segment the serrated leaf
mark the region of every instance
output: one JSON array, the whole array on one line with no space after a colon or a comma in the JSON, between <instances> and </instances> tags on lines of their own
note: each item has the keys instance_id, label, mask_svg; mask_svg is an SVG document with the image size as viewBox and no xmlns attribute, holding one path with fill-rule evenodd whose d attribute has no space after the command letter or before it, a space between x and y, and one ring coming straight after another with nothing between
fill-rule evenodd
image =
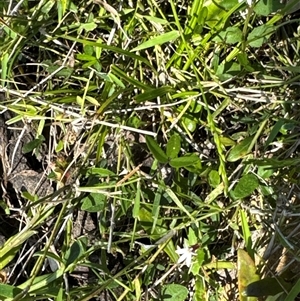
<instances>
[{"instance_id":1,"label":"serrated leaf","mask_svg":"<svg viewBox=\"0 0 300 301\"><path fill-rule=\"evenodd\" d=\"M156 160L161 163L167 163L168 161L168 157L165 153L160 147L156 141L151 137L150 136L146 136L146 143L148 148L153 155Z\"/></svg>"},{"instance_id":2,"label":"serrated leaf","mask_svg":"<svg viewBox=\"0 0 300 301\"><path fill-rule=\"evenodd\" d=\"M172 159L177 157L180 150L181 144L181 137L177 134L175 134L171 136L166 146L166 153L169 158Z\"/></svg>"},{"instance_id":3,"label":"serrated leaf","mask_svg":"<svg viewBox=\"0 0 300 301\"><path fill-rule=\"evenodd\" d=\"M233 191L233 194L234 198L240 199L244 198L248 196L258 187L259 183L257 177L253 174L248 174L246 175L245 175L240 179L238 183L235 187Z\"/></svg>"},{"instance_id":4,"label":"serrated leaf","mask_svg":"<svg viewBox=\"0 0 300 301\"><path fill-rule=\"evenodd\" d=\"M200 160L198 156L194 154L187 154L183 156L178 158L171 159L169 163L170 165L171 166L175 168L187 167L195 164Z\"/></svg>"},{"instance_id":5,"label":"serrated leaf","mask_svg":"<svg viewBox=\"0 0 300 301\"><path fill-rule=\"evenodd\" d=\"M166 33L165 33L155 37L143 43L131 50L132 52L145 49L156 46L157 45L161 45L165 43L169 42L178 38L180 35L179 31L171 31Z\"/></svg>"},{"instance_id":6,"label":"serrated leaf","mask_svg":"<svg viewBox=\"0 0 300 301\"><path fill-rule=\"evenodd\" d=\"M227 160L229 162L234 162L242 158L246 155L247 155L247 151L253 139L253 137L247 137L242 141L232 148L228 155Z\"/></svg>"}]
</instances>

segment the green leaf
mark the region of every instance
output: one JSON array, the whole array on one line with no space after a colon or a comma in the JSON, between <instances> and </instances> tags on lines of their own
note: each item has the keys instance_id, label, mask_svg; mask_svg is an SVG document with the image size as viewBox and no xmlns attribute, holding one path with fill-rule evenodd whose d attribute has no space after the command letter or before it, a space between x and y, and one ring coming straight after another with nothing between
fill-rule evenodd
<instances>
[{"instance_id":1,"label":"green leaf","mask_svg":"<svg viewBox=\"0 0 300 301\"><path fill-rule=\"evenodd\" d=\"M248 41L250 46L259 48L260 47L265 43L267 42L267 41L270 37L275 31L275 27L271 25L265 24L264 25L256 27L250 32L247 38L247 42Z\"/></svg>"},{"instance_id":2,"label":"green leaf","mask_svg":"<svg viewBox=\"0 0 300 301\"><path fill-rule=\"evenodd\" d=\"M175 134L171 136L166 146L166 153L168 157L172 159L177 157L180 150L181 144L181 137L177 134Z\"/></svg>"},{"instance_id":3,"label":"green leaf","mask_svg":"<svg viewBox=\"0 0 300 301\"><path fill-rule=\"evenodd\" d=\"M289 292L287 296L284 300L285 301L292 301L296 300L298 295L300 292L300 279L298 279L298 280Z\"/></svg>"},{"instance_id":4,"label":"green leaf","mask_svg":"<svg viewBox=\"0 0 300 301\"><path fill-rule=\"evenodd\" d=\"M239 199L240 199L244 198L248 196L258 187L259 183L257 177L253 174L249 174L245 175L240 179L238 183L235 187L233 191L233 194L234 198Z\"/></svg>"},{"instance_id":5,"label":"green leaf","mask_svg":"<svg viewBox=\"0 0 300 301\"><path fill-rule=\"evenodd\" d=\"M41 134L39 137L29 142L23 146L22 151L25 154L33 151L34 149L39 148L45 139Z\"/></svg>"},{"instance_id":6,"label":"green leaf","mask_svg":"<svg viewBox=\"0 0 300 301\"><path fill-rule=\"evenodd\" d=\"M186 287L178 284L168 284L162 288L161 297L162 300L167 301L182 301L186 300L189 291L188 290Z\"/></svg>"},{"instance_id":7,"label":"green leaf","mask_svg":"<svg viewBox=\"0 0 300 301\"><path fill-rule=\"evenodd\" d=\"M112 171L104 168L92 167L87 169L87 175L99 175L101 177L115 176L116 174Z\"/></svg>"},{"instance_id":8,"label":"green leaf","mask_svg":"<svg viewBox=\"0 0 300 301\"><path fill-rule=\"evenodd\" d=\"M171 166L175 168L187 167L197 163L199 161L200 161L199 157L195 154L187 154L185 155L177 158L171 159L169 163L170 165Z\"/></svg>"},{"instance_id":9,"label":"green leaf","mask_svg":"<svg viewBox=\"0 0 300 301\"><path fill-rule=\"evenodd\" d=\"M266 0L261 0L257 2L254 8L254 11L259 15L263 16L267 16L274 12L278 11L278 10L283 8L286 4L282 1Z\"/></svg>"},{"instance_id":10,"label":"green leaf","mask_svg":"<svg viewBox=\"0 0 300 301\"><path fill-rule=\"evenodd\" d=\"M248 137L243 140L243 141L239 143L231 149L227 158L227 161L230 162L234 162L242 158L247 155L247 151L253 139L253 137Z\"/></svg>"},{"instance_id":11,"label":"green leaf","mask_svg":"<svg viewBox=\"0 0 300 301\"><path fill-rule=\"evenodd\" d=\"M163 220L159 218L158 218L156 222L156 226L153 230L152 226L154 221L150 207L151 206L146 206L141 204L141 207L139 213L139 218L140 224L151 238L154 240L158 240L162 238L165 234L167 234L169 228L165 225ZM175 248L174 244L172 240L170 240L167 244L164 250L171 260L175 263L177 262L179 257L177 253L175 252ZM152 233L151 230L152 230L154 231Z\"/></svg>"},{"instance_id":12,"label":"green leaf","mask_svg":"<svg viewBox=\"0 0 300 301\"><path fill-rule=\"evenodd\" d=\"M209 180L209 185L214 188L216 188L220 183L220 176L218 172L219 171L213 170L212 169L209 173L208 182Z\"/></svg>"},{"instance_id":13,"label":"green leaf","mask_svg":"<svg viewBox=\"0 0 300 301\"><path fill-rule=\"evenodd\" d=\"M186 128L189 130L187 131L194 132L196 130L197 124L196 120L188 117L190 115L186 114L182 117L182 119L181 120Z\"/></svg>"},{"instance_id":14,"label":"green leaf","mask_svg":"<svg viewBox=\"0 0 300 301\"><path fill-rule=\"evenodd\" d=\"M277 135L280 131L282 127L285 123L285 120L283 119L279 119L275 124L272 129L266 142L265 143L264 149L266 150L266 149L270 144L271 143L273 142Z\"/></svg>"},{"instance_id":15,"label":"green leaf","mask_svg":"<svg viewBox=\"0 0 300 301\"><path fill-rule=\"evenodd\" d=\"M106 198L106 196L102 194L98 193L90 193L90 194L82 199L82 204L81 209L85 211L92 212L98 212L103 210Z\"/></svg>"},{"instance_id":16,"label":"green leaf","mask_svg":"<svg viewBox=\"0 0 300 301\"><path fill-rule=\"evenodd\" d=\"M1 270L14 259L15 255L17 254L19 250L22 246L23 242L27 241L30 237L37 233L36 232L36 231L29 230L25 230L25 227L24 230L16 234L8 239L0 249L0 270Z\"/></svg>"},{"instance_id":17,"label":"green leaf","mask_svg":"<svg viewBox=\"0 0 300 301\"><path fill-rule=\"evenodd\" d=\"M167 163L168 161L168 157L165 153L160 147L156 141L150 136L146 136L146 143L148 148L153 155L156 160L161 163Z\"/></svg>"},{"instance_id":18,"label":"green leaf","mask_svg":"<svg viewBox=\"0 0 300 301\"><path fill-rule=\"evenodd\" d=\"M13 298L17 295L23 291L19 288L11 285L0 283L0 297L11 298ZM4 298L0 298L2 301L3 299Z\"/></svg>"},{"instance_id":19,"label":"green leaf","mask_svg":"<svg viewBox=\"0 0 300 301\"><path fill-rule=\"evenodd\" d=\"M171 31L166 33L165 33L155 37L143 43L131 50L132 52L141 50L156 46L157 45L161 45L165 43L169 42L178 38L180 35L179 31Z\"/></svg>"},{"instance_id":20,"label":"green leaf","mask_svg":"<svg viewBox=\"0 0 300 301\"><path fill-rule=\"evenodd\" d=\"M93 61L95 60L95 56L87 54L77 54L76 57L78 60L87 61Z\"/></svg>"},{"instance_id":21,"label":"green leaf","mask_svg":"<svg viewBox=\"0 0 300 301\"><path fill-rule=\"evenodd\" d=\"M167 94L167 93L174 92L174 88L168 86L164 86L164 87L157 88L155 89L151 89L135 97L136 102L139 103L152 100L152 99L156 99L157 97L161 97Z\"/></svg>"},{"instance_id":22,"label":"green leaf","mask_svg":"<svg viewBox=\"0 0 300 301\"><path fill-rule=\"evenodd\" d=\"M237 255L238 271L238 288L240 297L240 301L254 301L257 299L245 296L247 286L251 283L256 281L259 280L259 276L256 273L256 268L254 263L252 259L248 254L247 252L241 249L238 249Z\"/></svg>"},{"instance_id":23,"label":"green leaf","mask_svg":"<svg viewBox=\"0 0 300 301\"><path fill-rule=\"evenodd\" d=\"M243 35L241 30L237 27L227 27L226 30L220 32L213 40L213 41L218 42L224 42L228 44L235 44L241 42L242 40Z\"/></svg>"},{"instance_id":24,"label":"green leaf","mask_svg":"<svg viewBox=\"0 0 300 301\"><path fill-rule=\"evenodd\" d=\"M286 282L279 276L277 277L267 277L263 279L253 282L248 285L246 289L246 295L249 296L257 297L272 296L276 295L281 292L284 292L284 288L288 291L289 291L291 287L291 283Z\"/></svg>"},{"instance_id":25,"label":"green leaf","mask_svg":"<svg viewBox=\"0 0 300 301\"><path fill-rule=\"evenodd\" d=\"M207 7L208 13L207 12L206 23L207 25L212 28L225 16L226 12L226 11L221 5L223 0L205 0L204 2L204 6Z\"/></svg>"},{"instance_id":26,"label":"green leaf","mask_svg":"<svg viewBox=\"0 0 300 301\"><path fill-rule=\"evenodd\" d=\"M94 22L90 22L86 23L82 23L80 26L80 29L82 29L86 31L87 32L94 30L96 27L97 29L97 24Z\"/></svg>"},{"instance_id":27,"label":"green leaf","mask_svg":"<svg viewBox=\"0 0 300 301\"><path fill-rule=\"evenodd\" d=\"M83 255L86 251L86 247L80 239L77 239L66 252L65 257L64 255L65 266L67 267L70 265Z\"/></svg>"}]
</instances>

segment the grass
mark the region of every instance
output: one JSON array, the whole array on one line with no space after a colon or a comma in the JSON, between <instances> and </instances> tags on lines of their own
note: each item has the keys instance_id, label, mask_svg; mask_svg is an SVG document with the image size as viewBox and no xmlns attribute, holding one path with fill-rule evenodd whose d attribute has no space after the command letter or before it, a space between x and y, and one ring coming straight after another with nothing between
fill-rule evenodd
<instances>
[{"instance_id":1,"label":"grass","mask_svg":"<svg viewBox=\"0 0 300 301\"><path fill-rule=\"evenodd\" d=\"M10 139L0 141L2 171L1 232L3 246L0 250L0 300L7 300L221 300L295 300L299 292L298 242L297 233L298 225L299 87L299 13L296 0L285 3L261 0L252 5L234 0L217 1L159 2L154 1L124 2L49 0L26 0L18 2L4 1L0 3L1 110ZM22 188L16 188L15 172L12 167L18 156L27 156ZM35 174L35 182L45 179L50 190L42 194L38 187L26 187L24 180Z\"/></svg>"}]
</instances>

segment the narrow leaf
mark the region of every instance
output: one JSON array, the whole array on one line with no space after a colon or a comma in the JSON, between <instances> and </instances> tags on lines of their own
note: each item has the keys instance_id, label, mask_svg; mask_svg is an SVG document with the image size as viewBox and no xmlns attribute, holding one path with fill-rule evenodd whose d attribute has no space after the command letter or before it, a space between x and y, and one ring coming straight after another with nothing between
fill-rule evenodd
<instances>
[{"instance_id":1,"label":"narrow leaf","mask_svg":"<svg viewBox=\"0 0 300 301\"><path fill-rule=\"evenodd\" d=\"M146 143L148 148L153 155L155 159L161 163L166 163L168 162L168 158L164 151L162 150L158 144L152 137L148 136L146 136Z\"/></svg>"},{"instance_id":2,"label":"narrow leaf","mask_svg":"<svg viewBox=\"0 0 300 301\"><path fill-rule=\"evenodd\" d=\"M165 43L169 42L178 38L180 35L179 31L171 31L155 37L151 39L132 49L133 52L136 51L145 49L156 46L157 45L161 45Z\"/></svg>"}]
</instances>

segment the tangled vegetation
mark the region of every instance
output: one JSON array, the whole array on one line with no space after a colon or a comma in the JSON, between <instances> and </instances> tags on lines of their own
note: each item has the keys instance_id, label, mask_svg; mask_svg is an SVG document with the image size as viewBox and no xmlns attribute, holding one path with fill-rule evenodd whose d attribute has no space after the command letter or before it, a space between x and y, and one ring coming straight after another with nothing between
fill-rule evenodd
<instances>
[{"instance_id":1,"label":"tangled vegetation","mask_svg":"<svg viewBox=\"0 0 300 301\"><path fill-rule=\"evenodd\" d=\"M299 73L300 11L298 0L282 1L266 0L252 1L224 0L162 1L48 0L8 0L0 2L0 111L1 199L0 300L119 300L250 300L296 300L299 291L299 184Z\"/></svg>"}]
</instances>

